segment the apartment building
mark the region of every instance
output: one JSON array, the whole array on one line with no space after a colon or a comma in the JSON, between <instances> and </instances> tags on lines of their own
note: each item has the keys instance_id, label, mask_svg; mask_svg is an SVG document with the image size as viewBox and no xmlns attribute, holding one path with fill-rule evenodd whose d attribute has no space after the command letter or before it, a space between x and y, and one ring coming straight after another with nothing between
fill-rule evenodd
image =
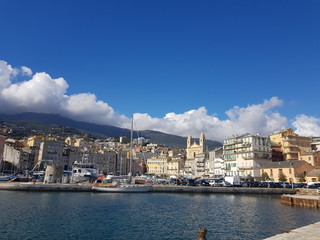
<instances>
[{"instance_id":1,"label":"apartment building","mask_svg":"<svg viewBox=\"0 0 320 240\"><path fill-rule=\"evenodd\" d=\"M300 160L304 160L305 161L311 165L318 168L320 167L320 151L310 151L312 152L307 152L300 154Z\"/></svg>"},{"instance_id":2,"label":"apartment building","mask_svg":"<svg viewBox=\"0 0 320 240\"><path fill-rule=\"evenodd\" d=\"M220 178L225 176L225 166L223 156L223 148L221 147L216 149L208 152L208 158L205 163L205 175L209 177L211 177Z\"/></svg>"},{"instance_id":3,"label":"apartment building","mask_svg":"<svg viewBox=\"0 0 320 240\"><path fill-rule=\"evenodd\" d=\"M168 160L167 164L168 164L167 172L169 176L179 176L183 174L184 173L182 171L184 166L184 162L183 158L179 157L176 157L172 158L172 157Z\"/></svg>"},{"instance_id":4,"label":"apartment building","mask_svg":"<svg viewBox=\"0 0 320 240\"><path fill-rule=\"evenodd\" d=\"M155 157L147 159L147 173L149 174L162 175L160 176L168 175L168 164L167 157L165 156L158 156L160 157Z\"/></svg>"},{"instance_id":5,"label":"apartment building","mask_svg":"<svg viewBox=\"0 0 320 240\"><path fill-rule=\"evenodd\" d=\"M53 140L43 140L40 144L39 151L38 162L45 162L49 165L65 167L69 165L68 164L67 160L64 160L63 155L64 147L64 143L59 141Z\"/></svg>"},{"instance_id":6,"label":"apartment building","mask_svg":"<svg viewBox=\"0 0 320 240\"><path fill-rule=\"evenodd\" d=\"M305 176L313 170L314 170L314 167L308 163L302 160L296 160L294 161L290 161L274 162L266 164L263 165L261 169L261 174L264 173L268 174L270 180L275 181L280 181L280 176L283 175L287 180L287 182L295 182L295 183L299 182L299 178L301 175Z\"/></svg>"},{"instance_id":7,"label":"apartment building","mask_svg":"<svg viewBox=\"0 0 320 240\"><path fill-rule=\"evenodd\" d=\"M7 171L24 171L29 170L32 168L34 160L35 155L33 150L29 147L23 147L18 144L13 140L9 140L5 142L4 149L2 166L2 170Z\"/></svg>"},{"instance_id":8,"label":"apartment building","mask_svg":"<svg viewBox=\"0 0 320 240\"><path fill-rule=\"evenodd\" d=\"M3 157L4 148L6 137L4 135L0 135L0 163Z\"/></svg>"},{"instance_id":9,"label":"apartment building","mask_svg":"<svg viewBox=\"0 0 320 240\"><path fill-rule=\"evenodd\" d=\"M257 135L243 134L245 135L238 135L224 140L223 149L223 157L225 164L225 172L226 176L239 176L245 178L250 176L258 180L260 177L260 172L261 164L271 162L272 160L272 154L270 141L268 137Z\"/></svg>"},{"instance_id":10,"label":"apartment building","mask_svg":"<svg viewBox=\"0 0 320 240\"><path fill-rule=\"evenodd\" d=\"M299 134L294 133L293 129L289 128L281 131L277 133L270 135L270 139L272 143L279 144L281 147L281 149L284 160L288 161L299 160L300 158L299 159L300 154L311 151L311 139L308 137L304 137L297 135Z\"/></svg>"}]
</instances>

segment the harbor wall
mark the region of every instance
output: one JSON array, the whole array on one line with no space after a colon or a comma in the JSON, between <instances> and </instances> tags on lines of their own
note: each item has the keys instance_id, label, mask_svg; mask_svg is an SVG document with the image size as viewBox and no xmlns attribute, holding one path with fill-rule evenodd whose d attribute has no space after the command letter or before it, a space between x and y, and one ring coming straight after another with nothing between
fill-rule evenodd
<instances>
[{"instance_id":1,"label":"harbor wall","mask_svg":"<svg viewBox=\"0 0 320 240\"><path fill-rule=\"evenodd\" d=\"M281 188L257 188L235 187L196 187L174 186L175 187L168 186L153 186L151 190L151 192L155 192L176 193L221 193L226 194L224 193L237 194L294 194L296 193L296 189Z\"/></svg>"},{"instance_id":2,"label":"harbor wall","mask_svg":"<svg viewBox=\"0 0 320 240\"><path fill-rule=\"evenodd\" d=\"M303 207L319 209L320 207L320 197L318 196L311 196L293 195L282 195L281 198L281 203L282 203L286 205Z\"/></svg>"},{"instance_id":3,"label":"harbor wall","mask_svg":"<svg viewBox=\"0 0 320 240\"><path fill-rule=\"evenodd\" d=\"M296 189L276 188L245 188L241 187L237 188L229 187L201 187L179 186L164 186L156 185L151 188L150 192L155 193L217 193L244 194L292 194L296 193ZM53 184L35 183L37 184L29 183L25 183L13 182L11 183L0 183L0 190L23 191L41 191L64 192L92 192L92 184Z\"/></svg>"}]
</instances>

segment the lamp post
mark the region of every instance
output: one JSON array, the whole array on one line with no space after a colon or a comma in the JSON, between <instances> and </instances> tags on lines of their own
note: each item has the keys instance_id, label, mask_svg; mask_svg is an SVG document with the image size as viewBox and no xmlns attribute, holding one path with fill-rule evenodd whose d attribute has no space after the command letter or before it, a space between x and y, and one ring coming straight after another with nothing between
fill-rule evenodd
<instances>
[{"instance_id":1,"label":"lamp post","mask_svg":"<svg viewBox=\"0 0 320 240\"><path fill-rule=\"evenodd\" d=\"M293 178L294 174L292 172L292 179L291 186L293 190ZM290 163L291 169L293 165L292 161L291 160ZM293 170L293 169L292 168L292 170Z\"/></svg>"}]
</instances>

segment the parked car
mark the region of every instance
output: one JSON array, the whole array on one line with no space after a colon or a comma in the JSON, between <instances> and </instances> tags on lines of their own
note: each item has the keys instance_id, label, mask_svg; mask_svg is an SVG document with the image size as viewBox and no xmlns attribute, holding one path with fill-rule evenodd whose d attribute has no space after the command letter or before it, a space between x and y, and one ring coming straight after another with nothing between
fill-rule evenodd
<instances>
[{"instance_id":1,"label":"parked car","mask_svg":"<svg viewBox=\"0 0 320 240\"><path fill-rule=\"evenodd\" d=\"M194 179L183 179L182 184L182 185L191 186L196 186L196 180Z\"/></svg>"},{"instance_id":2,"label":"parked car","mask_svg":"<svg viewBox=\"0 0 320 240\"><path fill-rule=\"evenodd\" d=\"M283 182L281 183L280 183L283 188L293 188L293 183Z\"/></svg>"},{"instance_id":3,"label":"parked car","mask_svg":"<svg viewBox=\"0 0 320 240\"><path fill-rule=\"evenodd\" d=\"M211 179L209 180L208 181L210 186L214 186L215 180Z\"/></svg>"},{"instance_id":4,"label":"parked car","mask_svg":"<svg viewBox=\"0 0 320 240\"><path fill-rule=\"evenodd\" d=\"M180 185L181 183L181 179L177 178L170 178L169 183L171 185Z\"/></svg>"},{"instance_id":5,"label":"parked car","mask_svg":"<svg viewBox=\"0 0 320 240\"><path fill-rule=\"evenodd\" d=\"M226 181L222 180L215 180L214 186L221 187L227 187L232 186L232 184Z\"/></svg>"},{"instance_id":6,"label":"parked car","mask_svg":"<svg viewBox=\"0 0 320 240\"><path fill-rule=\"evenodd\" d=\"M307 188L312 189L318 189L320 187L320 183L311 183L313 184L309 184L308 183Z\"/></svg>"},{"instance_id":7,"label":"parked car","mask_svg":"<svg viewBox=\"0 0 320 240\"><path fill-rule=\"evenodd\" d=\"M307 184L303 183L294 183L294 188L304 188L308 185Z\"/></svg>"},{"instance_id":8,"label":"parked car","mask_svg":"<svg viewBox=\"0 0 320 240\"><path fill-rule=\"evenodd\" d=\"M241 185L243 187L259 187L259 185L260 183L256 181L251 181L247 182L242 182Z\"/></svg>"},{"instance_id":9,"label":"parked car","mask_svg":"<svg viewBox=\"0 0 320 240\"><path fill-rule=\"evenodd\" d=\"M205 179L200 179L196 181L196 185L201 186L210 186L209 181Z\"/></svg>"}]
</instances>

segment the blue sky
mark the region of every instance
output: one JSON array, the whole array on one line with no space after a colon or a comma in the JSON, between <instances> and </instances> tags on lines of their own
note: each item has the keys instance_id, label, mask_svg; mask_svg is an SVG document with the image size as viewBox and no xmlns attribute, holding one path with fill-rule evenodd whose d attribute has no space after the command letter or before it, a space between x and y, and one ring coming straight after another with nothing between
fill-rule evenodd
<instances>
[{"instance_id":1,"label":"blue sky","mask_svg":"<svg viewBox=\"0 0 320 240\"><path fill-rule=\"evenodd\" d=\"M145 128L170 132L180 135L197 134L203 131L212 138L220 139L234 133L249 132L255 133L259 131L265 134L286 127L293 127L302 135L320 135L318 102L320 50L320 1L138 1L34 1L0 0L0 60L6 62L3 66L18 69L25 65L33 74L10 74L10 85L3 87L3 97L1 101L11 108L0 107L2 111L36 111L58 112L74 119L124 126L131 114L137 113ZM79 96L65 108L42 105L45 100L50 105L53 99L35 99L31 104L23 90L4 90L34 78L36 73L47 73L50 77L47 85L51 85L47 95L61 93L61 101L72 96ZM89 109L104 107L97 114L87 111L91 117L85 116L85 107L80 111L73 108L79 100L88 97L95 103ZM255 114L251 113L239 123L241 112L267 105L261 113L261 123L254 122ZM10 91L21 95L15 102L9 100ZM51 84L54 79L63 78L63 82ZM39 90L30 81L31 91ZM228 111L236 115L232 120ZM211 128L221 128L219 133ZM225 132L226 127L234 130ZM180 128L186 121L190 122ZM238 124L232 125L237 120Z\"/></svg>"}]
</instances>

